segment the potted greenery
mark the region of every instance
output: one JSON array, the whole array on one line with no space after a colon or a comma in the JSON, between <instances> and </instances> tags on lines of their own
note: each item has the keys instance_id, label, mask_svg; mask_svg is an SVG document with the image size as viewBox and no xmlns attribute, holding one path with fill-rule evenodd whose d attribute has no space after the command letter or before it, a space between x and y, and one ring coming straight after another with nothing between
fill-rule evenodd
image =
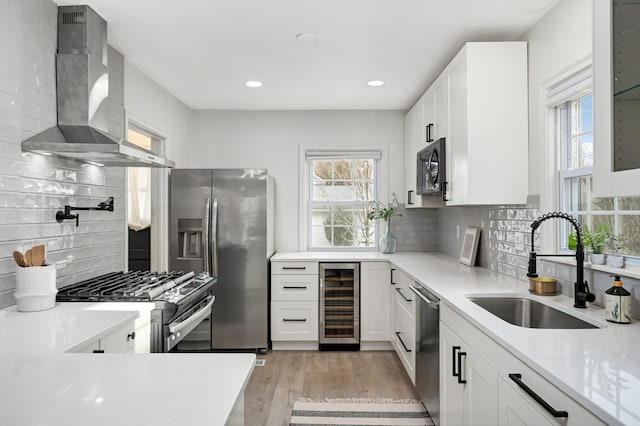
<instances>
[{"instance_id":1,"label":"potted greenery","mask_svg":"<svg viewBox=\"0 0 640 426\"><path fill-rule=\"evenodd\" d=\"M608 233L608 225L602 224L597 227L595 232L591 232L587 224L583 227L582 240L585 251L591 251L590 260L592 264L601 265L605 263L604 249L607 245ZM577 246L577 237L575 232L571 232L568 237L568 243L567 245L570 250L576 250Z\"/></svg>"},{"instance_id":2,"label":"potted greenery","mask_svg":"<svg viewBox=\"0 0 640 426\"><path fill-rule=\"evenodd\" d=\"M373 201L369 203L367 218L369 221L377 219L383 219L387 226L386 234L383 235L380 239L380 248L383 253L391 254L396 252L397 244L397 239L391 232L391 217L396 216L403 216L399 213L396 213L396 209L398 208L399 204L397 197L394 191L392 202L385 208L383 204L378 201Z\"/></svg>"},{"instance_id":3,"label":"potted greenery","mask_svg":"<svg viewBox=\"0 0 640 426\"><path fill-rule=\"evenodd\" d=\"M617 235L613 234L608 237L607 241L608 247L612 250L612 254L607 254L607 265L611 267L620 268L624 268L624 256L617 253L623 246L623 238L621 235Z\"/></svg>"}]
</instances>

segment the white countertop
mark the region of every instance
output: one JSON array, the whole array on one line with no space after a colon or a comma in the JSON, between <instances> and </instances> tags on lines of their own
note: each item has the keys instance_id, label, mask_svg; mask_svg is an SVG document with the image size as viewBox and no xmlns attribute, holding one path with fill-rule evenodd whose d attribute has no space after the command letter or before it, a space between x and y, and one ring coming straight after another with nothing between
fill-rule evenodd
<instances>
[{"instance_id":1,"label":"white countertop","mask_svg":"<svg viewBox=\"0 0 640 426\"><path fill-rule=\"evenodd\" d=\"M0 310L0 425L68 425L83 424L106 425L224 425L229 416L239 397L253 370L255 359L254 354L93 354L65 353L88 342L96 340L138 317L137 304L105 303L58 303L54 309L38 312L17 312L15 307Z\"/></svg>"},{"instance_id":2,"label":"white countertop","mask_svg":"<svg viewBox=\"0 0 640 426\"><path fill-rule=\"evenodd\" d=\"M527 283L483 268L471 268L459 263L455 258L435 253L407 253L387 255L377 253L380 258L389 260L393 265L421 283L456 311L559 388L608 424L640 425L640 322L636 320L627 325L606 322L604 309L589 305L586 309L573 309L573 298L562 295L552 296L531 296L542 302L603 327L598 329L576 330L554 330L520 328L503 321L467 299L465 295L481 293L519 293L529 296ZM276 259L281 261L298 260L327 260L326 254L321 252L280 253ZM368 253L340 253L341 259L366 261L371 260Z\"/></svg>"},{"instance_id":3,"label":"white countertop","mask_svg":"<svg viewBox=\"0 0 640 426\"><path fill-rule=\"evenodd\" d=\"M316 251L314 252L279 252L273 255L270 260L272 261L350 261L354 260L361 261L388 261L387 255L373 251L359 252L347 251L343 252L337 251Z\"/></svg>"}]
</instances>

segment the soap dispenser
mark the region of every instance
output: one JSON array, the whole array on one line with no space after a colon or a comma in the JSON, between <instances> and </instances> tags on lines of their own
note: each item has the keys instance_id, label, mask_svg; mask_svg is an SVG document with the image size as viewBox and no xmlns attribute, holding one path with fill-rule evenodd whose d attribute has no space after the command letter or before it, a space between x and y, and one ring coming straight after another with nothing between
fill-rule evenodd
<instances>
[{"instance_id":1,"label":"soap dispenser","mask_svg":"<svg viewBox=\"0 0 640 426\"><path fill-rule=\"evenodd\" d=\"M627 290L622 287L623 284L619 276L616 275L614 279L613 286L605 291L606 320L611 322L625 324L630 323L630 316L631 294Z\"/></svg>"}]
</instances>

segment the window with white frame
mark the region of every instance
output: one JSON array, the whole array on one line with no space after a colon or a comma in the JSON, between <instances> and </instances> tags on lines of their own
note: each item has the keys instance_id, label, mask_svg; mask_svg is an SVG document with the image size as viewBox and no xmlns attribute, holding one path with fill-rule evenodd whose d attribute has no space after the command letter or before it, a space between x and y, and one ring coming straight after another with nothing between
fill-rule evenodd
<instances>
[{"instance_id":1,"label":"window with white frame","mask_svg":"<svg viewBox=\"0 0 640 426\"><path fill-rule=\"evenodd\" d=\"M598 142L593 140L593 100L591 92L591 71L590 67L577 73L549 90L548 94L549 106L553 108L556 138L558 150L558 189L560 210L570 213L585 227L592 231L603 230L609 233L609 244L605 249L605 253L617 252L626 256L640 256L640 197L619 197L599 198L593 197L593 145ZM559 223L558 249L566 249L568 235L571 230L568 223ZM614 247L612 236L615 236L618 248Z\"/></svg>"},{"instance_id":2,"label":"window with white frame","mask_svg":"<svg viewBox=\"0 0 640 426\"><path fill-rule=\"evenodd\" d=\"M151 226L151 168L147 167L128 167L127 170L129 186L128 187L128 227L136 231L141 231ZM145 149L154 152L157 150L157 145L161 142L161 138L130 123L126 134L128 141Z\"/></svg>"},{"instance_id":3,"label":"window with white frame","mask_svg":"<svg viewBox=\"0 0 640 426\"><path fill-rule=\"evenodd\" d=\"M309 249L376 249L376 223L369 221L367 217L369 203L378 199L380 152L342 152L308 151L306 155L309 187L308 192L308 242Z\"/></svg>"}]
</instances>

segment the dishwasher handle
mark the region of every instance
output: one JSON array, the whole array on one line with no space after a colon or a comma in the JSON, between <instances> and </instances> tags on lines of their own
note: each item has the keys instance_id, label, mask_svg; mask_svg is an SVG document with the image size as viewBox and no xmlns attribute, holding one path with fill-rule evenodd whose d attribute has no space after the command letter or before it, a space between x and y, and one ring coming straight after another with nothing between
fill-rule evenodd
<instances>
[{"instance_id":1,"label":"dishwasher handle","mask_svg":"<svg viewBox=\"0 0 640 426\"><path fill-rule=\"evenodd\" d=\"M437 301L431 300L426 297L421 290L414 286L410 285L409 288L412 291L423 301L425 302L427 306L433 309L438 310L439 310L439 301Z\"/></svg>"}]
</instances>

